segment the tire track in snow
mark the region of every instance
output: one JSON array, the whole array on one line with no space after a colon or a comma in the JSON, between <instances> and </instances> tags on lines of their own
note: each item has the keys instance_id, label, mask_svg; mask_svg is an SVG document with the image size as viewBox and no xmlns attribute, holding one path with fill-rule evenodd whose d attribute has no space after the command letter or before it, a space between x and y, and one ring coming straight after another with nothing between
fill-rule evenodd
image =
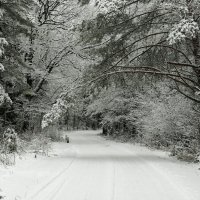
<instances>
[{"instance_id":1,"label":"tire track in snow","mask_svg":"<svg viewBox=\"0 0 200 200\"><path fill-rule=\"evenodd\" d=\"M126 153L127 155L137 157L137 165L140 166L140 170L139 173L141 173L147 177L148 177L147 180L151 180L155 187L157 187L158 191L160 191L159 188L159 186L161 190L162 188L158 183L162 180L170 186L170 188L177 192L182 199L183 200L193 200L189 195L185 193L183 188L179 185L173 182L173 176L168 176L171 174L166 174L166 170L164 173L163 170L157 167L152 163L140 157L140 155L135 152L123 147L115 146L114 148ZM127 161L127 166L130 170L132 168L132 164L128 162ZM159 179L158 180L158 175L161 178ZM150 171L154 173L149 173Z\"/></svg>"},{"instance_id":2,"label":"tire track in snow","mask_svg":"<svg viewBox=\"0 0 200 200\"><path fill-rule=\"evenodd\" d=\"M154 154L148 154L138 151L141 149L127 148L127 145L107 141L98 136L86 135L74 135L74 142L79 151L76 157L76 161L68 171L61 174L62 178L58 178L54 181L50 183L43 189L39 188L40 194L32 198L35 200L61 200L65 199L74 200L131 200L135 198L137 200L157 199L168 200L179 200L177 199L186 200L196 200L199 198L189 198L189 192L184 191L184 184L179 183L174 175L171 171L167 171L160 165L157 166L161 160L154 159ZM150 155L149 159L145 159Z\"/></svg>"},{"instance_id":3,"label":"tire track in snow","mask_svg":"<svg viewBox=\"0 0 200 200\"><path fill-rule=\"evenodd\" d=\"M65 178L59 185L58 184L56 188L53 193L54 194L50 194L50 198L49 196L48 200L52 200L56 197L57 193L61 190L62 186L65 184L66 180Z\"/></svg>"},{"instance_id":4,"label":"tire track in snow","mask_svg":"<svg viewBox=\"0 0 200 200\"><path fill-rule=\"evenodd\" d=\"M76 177L72 177L72 179L70 180L67 179L66 174L64 174L65 178L62 182L57 188L58 189L54 191L48 199L48 200L52 200L57 199L57 198L60 194L62 190L64 187L67 188L68 184L73 181L73 179ZM88 176L86 173L82 173L81 175L83 176L78 178L80 178L80 180L83 179ZM88 165L88 163L85 168L87 169Z\"/></svg>"},{"instance_id":5,"label":"tire track in snow","mask_svg":"<svg viewBox=\"0 0 200 200\"><path fill-rule=\"evenodd\" d=\"M69 164L69 165L56 175L52 178L44 185L32 195L30 196L32 197L28 197L27 200L32 200L36 198L40 194L48 187L61 177L61 176L65 174L72 165L75 160L77 156L75 155L74 157Z\"/></svg>"},{"instance_id":6,"label":"tire track in snow","mask_svg":"<svg viewBox=\"0 0 200 200\"><path fill-rule=\"evenodd\" d=\"M116 182L116 164L114 160L112 160L112 184L111 188L112 186L111 200L115 200L115 192L116 184L115 186Z\"/></svg>"},{"instance_id":7,"label":"tire track in snow","mask_svg":"<svg viewBox=\"0 0 200 200\"><path fill-rule=\"evenodd\" d=\"M57 189L46 198L44 199L53 200L59 200L64 197L61 197L65 192L64 188L67 188L69 192L70 185L76 185L77 188L81 188L80 189L78 194L81 195L82 193L82 200L87 200L89 192L87 190L83 190L84 186L87 185L89 186L86 188L90 189L90 184L95 184L91 181L94 179L95 175L95 170L94 172L94 176L88 176L91 171L91 167L89 162L84 162L84 155L82 152L78 151L79 153L77 157L76 158L76 165L75 163L71 169L70 167L70 173L74 175L69 179L66 178L66 174L63 175L65 179L65 181L64 179L60 185L59 183L60 187L56 187ZM78 192L74 191L74 195L76 195L77 193ZM65 198L69 195L68 192L66 196L66 194ZM81 166L81 171L80 169Z\"/></svg>"}]
</instances>

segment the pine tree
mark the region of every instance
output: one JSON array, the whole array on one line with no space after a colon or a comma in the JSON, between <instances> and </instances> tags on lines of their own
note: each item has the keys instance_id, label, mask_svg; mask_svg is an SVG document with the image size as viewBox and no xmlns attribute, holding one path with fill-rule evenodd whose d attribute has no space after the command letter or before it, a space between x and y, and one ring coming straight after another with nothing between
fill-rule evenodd
<instances>
[{"instance_id":1,"label":"pine tree","mask_svg":"<svg viewBox=\"0 0 200 200\"><path fill-rule=\"evenodd\" d=\"M16 124L18 119L20 121L21 116L23 116L23 103L24 99L20 97L24 90L28 87L26 81L24 73L24 69L31 68L23 61L23 49L21 43L23 37L30 38L31 34L31 30L34 26L30 12L34 5L34 1L30 1L22 0L18 1L12 0L5 1L0 1L1 14L0 25L0 33L1 43L1 51L4 46L3 52L4 51L0 61L5 68L4 72L1 72L0 82L5 91L6 97L11 99L9 102L12 100L12 105L8 104L0 108L1 119L1 126L5 127L12 124ZM18 130L20 130L21 123L18 123Z\"/></svg>"}]
</instances>

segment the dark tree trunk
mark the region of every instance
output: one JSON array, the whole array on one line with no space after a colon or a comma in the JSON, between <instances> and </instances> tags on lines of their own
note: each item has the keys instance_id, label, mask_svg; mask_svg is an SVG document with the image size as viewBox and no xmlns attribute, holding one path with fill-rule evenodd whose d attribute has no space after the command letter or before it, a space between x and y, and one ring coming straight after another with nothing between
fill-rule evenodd
<instances>
[{"instance_id":1,"label":"dark tree trunk","mask_svg":"<svg viewBox=\"0 0 200 200\"><path fill-rule=\"evenodd\" d=\"M196 37L196 38L193 39L193 52L195 63L195 65L200 66L200 43L198 33ZM199 69L195 69L195 74L196 72L197 80L200 87L200 69L198 68Z\"/></svg>"},{"instance_id":2,"label":"dark tree trunk","mask_svg":"<svg viewBox=\"0 0 200 200\"><path fill-rule=\"evenodd\" d=\"M103 128L103 135L107 135L107 129L104 125Z\"/></svg>"}]
</instances>

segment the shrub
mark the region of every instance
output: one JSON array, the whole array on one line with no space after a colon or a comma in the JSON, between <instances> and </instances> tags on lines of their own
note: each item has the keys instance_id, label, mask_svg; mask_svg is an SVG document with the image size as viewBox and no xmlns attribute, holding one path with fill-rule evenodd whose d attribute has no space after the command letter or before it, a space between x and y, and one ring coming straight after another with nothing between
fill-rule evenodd
<instances>
[{"instance_id":1,"label":"shrub","mask_svg":"<svg viewBox=\"0 0 200 200\"><path fill-rule=\"evenodd\" d=\"M6 165L10 165L15 164L15 153L18 153L18 136L14 129L12 128L8 128L4 131L3 136L1 139L0 156L0 162L1 162Z\"/></svg>"},{"instance_id":2,"label":"shrub","mask_svg":"<svg viewBox=\"0 0 200 200\"><path fill-rule=\"evenodd\" d=\"M156 91L152 89L143 95L139 95L140 108L136 110L137 117L138 115L136 126L138 131L141 136L142 134L141 141L150 146L158 148L164 148L171 149L172 153L171 154L182 160L193 161L197 161L198 153L200 149L199 130L198 126L199 122L199 114L194 110L195 104L191 101L178 93L174 90L170 90L170 88L165 86L161 84Z\"/></svg>"},{"instance_id":3,"label":"shrub","mask_svg":"<svg viewBox=\"0 0 200 200\"><path fill-rule=\"evenodd\" d=\"M32 140L30 145L29 148L31 150L35 153L37 154L48 155L50 150L51 150L51 139L47 137L42 134L38 135L35 135Z\"/></svg>"}]
</instances>

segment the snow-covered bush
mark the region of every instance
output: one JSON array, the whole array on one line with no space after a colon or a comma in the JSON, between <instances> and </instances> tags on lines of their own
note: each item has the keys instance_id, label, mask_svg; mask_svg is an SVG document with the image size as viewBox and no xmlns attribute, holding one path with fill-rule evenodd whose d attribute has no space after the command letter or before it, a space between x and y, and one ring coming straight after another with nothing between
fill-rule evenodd
<instances>
[{"instance_id":1,"label":"snow-covered bush","mask_svg":"<svg viewBox=\"0 0 200 200\"><path fill-rule=\"evenodd\" d=\"M50 125L45 129L45 135L53 142L62 142L64 141L61 133L58 129L58 125L52 125L54 124Z\"/></svg>"},{"instance_id":2,"label":"snow-covered bush","mask_svg":"<svg viewBox=\"0 0 200 200\"><path fill-rule=\"evenodd\" d=\"M144 94L139 96L138 102L139 100L141 103L140 107L136 113L138 117L137 120L137 129L141 138L141 141L150 146L153 146L157 148L164 148L171 149L172 155L176 155L179 159L183 159L188 158L195 160L197 157L199 150L199 132L198 125L199 121L198 118L198 114L193 110L194 103L182 96L174 90L170 90L167 86L160 85L156 90L150 89Z\"/></svg>"},{"instance_id":3,"label":"snow-covered bush","mask_svg":"<svg viewBox=\"0 0 200 200\"><path fill-rule=\"evenodd\" d=\"M7 153L12 153L17 152L17 141L18 137L17 134L13 128L7 128L4 132L3 137L3 141L5 149L3 150Z\"/></svg>"},{"instance_id":4,"label":"snow-covered bush","mask_svg":"<svg viewBox=\"0 0 200 200\"><path fill-rule=\"evenodd\" d=\"M32 139L30 147L29 145L29 150L30 150L37 154L48 155L50 150L51 150L51 142L50 138L47 137L42 134L40 135L35 135Z\"/></svg>"},{"instance_id":5,"label":"snow-covered bush","mask_svg":"<svg viewBox=\"0 0 200 200\"><path fill-rule=\"evenodd\" d=\"M18 153L18 136L14 129L12 128L7 128L4 132L2 138L0 138L0 162L6 165L11 165L15 164L15 153Z\"/></svg>"}]
</instances>

